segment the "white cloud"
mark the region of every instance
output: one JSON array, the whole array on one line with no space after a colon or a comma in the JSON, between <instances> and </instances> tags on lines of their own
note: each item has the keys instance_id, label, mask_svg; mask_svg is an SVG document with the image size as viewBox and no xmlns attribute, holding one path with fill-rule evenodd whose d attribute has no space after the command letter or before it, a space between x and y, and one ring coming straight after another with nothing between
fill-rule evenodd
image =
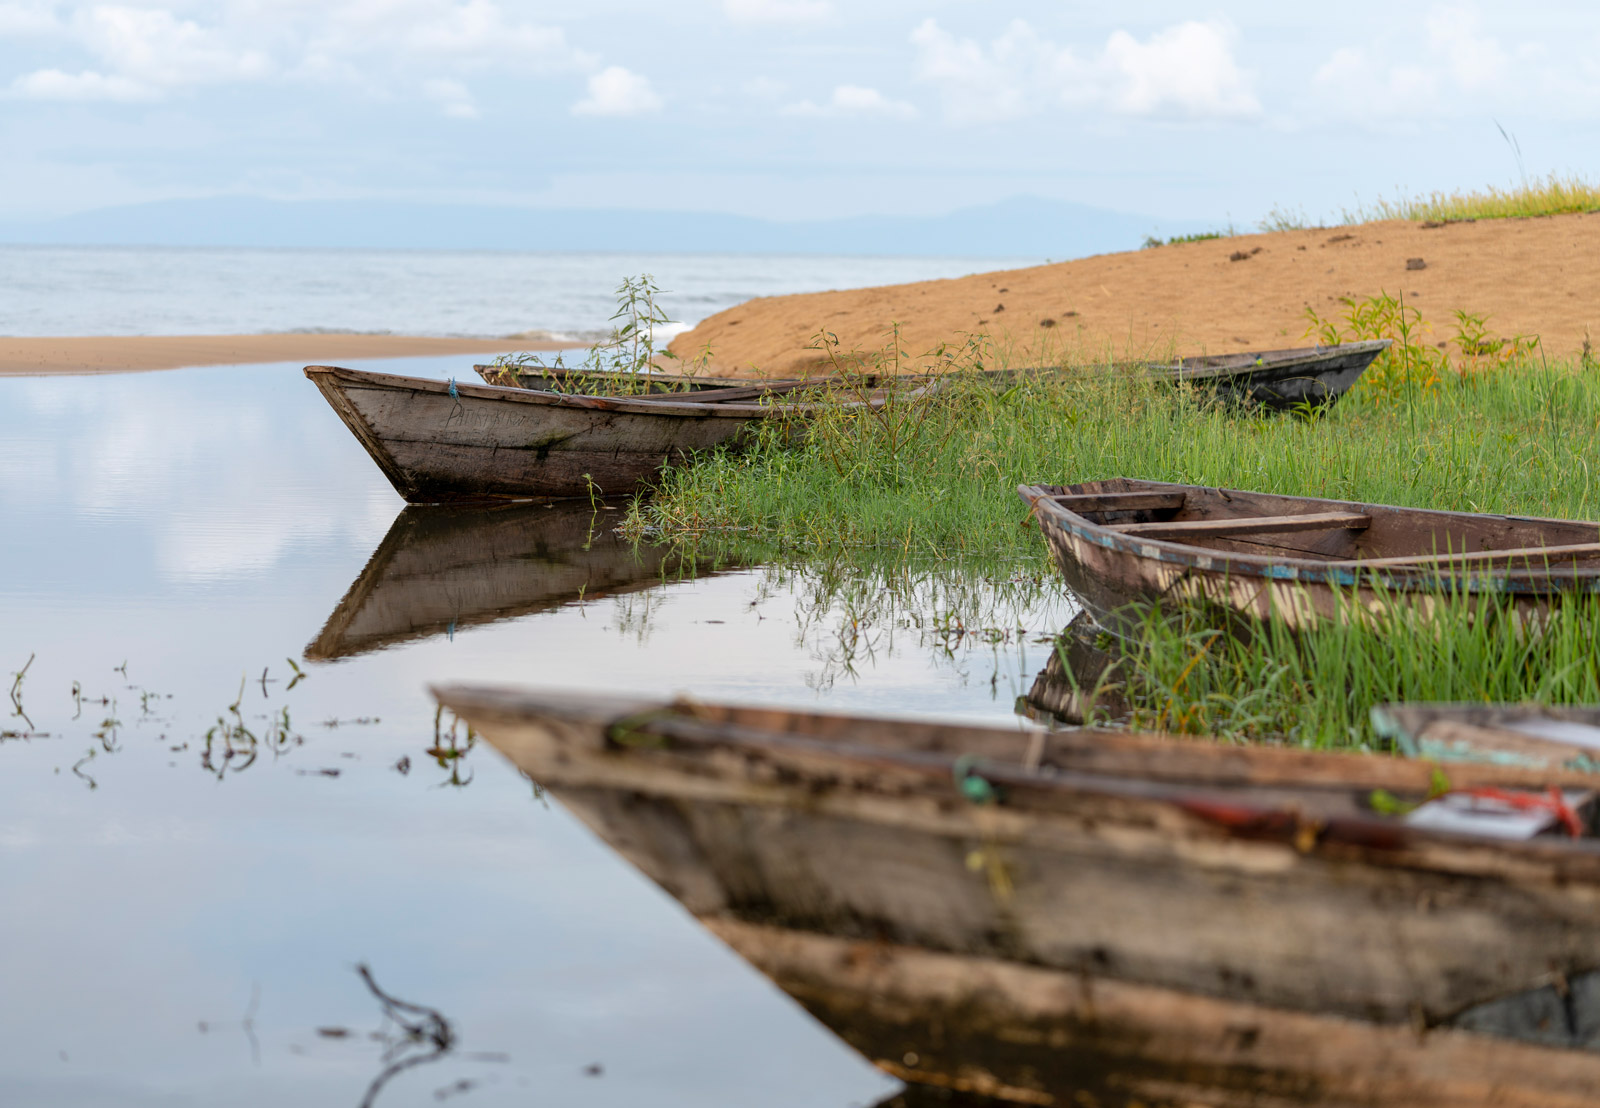
<instances>
[{"instance_id":1,"label":"white cloud","mask_svg":"<svg viewBox=\"0 0 1600 1108\"><path fill-rule=\"evenodd\" d=\"M588 83L588 97L572 106L574 114L610 116L632 116L660 111L662 100L653 90L647 78L620 66L610 66L590 76Z\"/></svg>"},{"instance_id":2,"label":"white cloud","mask_svg":"<svg viewBox=\"0 0 1600 1108\"><path fill-rule=\"evenodd\" d=\"M1224 23L1187 21L1161 31L1142 42L1125 31L1114 32L1098 52L1081 56L1072 46L1060 46L1040 36L1028 23L1016 19L988 46L952 35L930 18L914 29L910 40L917 47L917 77L940 88L947 118L958 123L992 122L1061 107L1097 110L1125 116L1174 116L1194 118L1234 118L1256 116L1261 112L1249 74L1241 70L1233 54L1234 31Z\"/></svg>"},{"instance_id":3,"label":"white cloud","mask_svg":"<svg viewBox=\"0 0 1600 1108\"><path fill-rule=\"evenodd\" d=\"M472 119L478 117L479 113L472 94L463 83L454 80L437 78L424 81L422 88L424 96L438 104L442 115L454 118Z\"/></svg>"},{"instance_id":4,"label":"white cloud","mask_svg":"<svg viewBox=\"0 0 1600 1108\"><path fill-rule=\"evenodd\" d=\"M1508 56L1499 43L1482 32L1479 18L1475 10L1461 7L1437 6L1430 11L1425 23L1430 50L1442 57L1451 75L1461 87L1471 89L1497 83L1505 76L1508 66Z\"/></svg>"},{"instance_id":5,"label":"white cloud","mask_svg":"<svg viewBox=\"0 0 1600 1108\"><path fill-rule=\"evenodd\" d=\"M178 18L166 10L102 5L77 14L73 24L86 48L117 74L158 87L174 87L256 79L269 73L273 67L267 55L256 49L232 47L224 33Z\"/></svg>"},{"instance_id":6,"label":"white cloud","mask_svg":"<svg viewBox=\"0 0 1600 1108\"><path fill-rule=\"evenodd\" d=\"M1429 9L1418 35L1409 28L1368 45L1339 47L1317 70L1312 83L1337 113L1358 116L1450 110L1468 105L1474 112L1483 106L1472 99L1475 93L1495 93L1495 106L1503 106L1505 99L1552 87L1556 79L1525 64L1527 72L1512 80L1514 62L1530 62L1539 51L1527 46L1509 49L1485 31L1475 7L1439 4Z\"/></svg>"},{"instance_id":7,"label":"white cloud","mask_svg":"<svg viewBox=\"0 0 1600 1108\"><path fill-rule=\"evenodd\" d=\"M572 46L562 28L512 18L493 0L350 0L311 10L307 55L314 69L337 72L343 62L353 58L378 57L398 62L408 58L448 60L463 68L479 69L497 65L513 66L525 72L588 72L600 66L600 55Z\"/></svg>"},{"instance_id":8,"label":"white cloud","mask_svg":"<svg viewBox=\"0 0 1600 1108\"><path fill-rule=\"evenodd\" d=\"M125 77L88 71L72 74L56 69L43 69L15 78L9 88L9 95L22 99L64 101L103 101L122 102L145 101L160 98L159 90Z\"/></svg>"},{"instance_id":9,"label":"white cloud","mask_svg":"<svg viewBox=\"0 0 1600 1108\"><path fill-rule=\"evenodd\" d=\"M190 17L170 3L142 7L135 3L41 3L36 0L0 0L0 33L53 32L60 58L33 51L39 70L13 80L6 95L39 99L116 100L154 99L197 87L256 81L266 78L341 83L381 99L419 88L447 114L466 118L477 111L463 77L489 69L519 77L598 74L602 56L571 44L563 28L532 21L492 0L232 0L228 3L190 6L207 15ZM648 87L632 102L649 103Z\"/></svg>"},{"instance_id":10,"label":"white cloud","mask_svg":"<svg viewBox=\"0 0 1600 1108\"><path fill-rule=\"evenodd\" d=\"M222 33L179 18L167 10L100 5L77 11L65 29L100 65L74 74L52 66L17 77L10 87L11 95L38 100L97 101L133 101L157 99L169 90L191 86L255 80L273 71L271 60L259 49L233 47Z\"/></svg>"},{"instance_id":11,"label":"white cloud","mask_svg":"<svg viewBox=\"0 0 1600 1108\"><path fill-rule=\"evenodd\" d=\"M808 100L785 106L780 113L785 115L818 117L870 116L905 119L917 116L916 108L908 102L890 100L875 88L851 85L835 86L831 97L826 103L819 105Z\"/></svg>"},{"instance_id":12,"label":"white cloud","mask_svg":"<svg viewBox=\"0 0 1600 1108\"><path fill-rule=\"evenodd\" d=\"M831 0L723 0L723 9L728 18L736 22L751 23L791 23L820 21L829 17L833 11Z\"/></svg>"},{"instance_id":13,"label":"white cloud","mask_svg":"<svg viewBox=\"0 0 1600 1108\"><path fill-rule=\"evenodd\" d=\"M1415 64L1383 64L1367 49L1346 47L1338 49L1317 71L1313 80L1314 86L1324 89L1353 114L1365 114L1374 109L1387 109L1392 112L1404 113L1415 109L1420 101L1432 99L1437 94L1438 74Z\"/></svg>"},{"instance_id":14,"label":"white cloud","mask_svg":"<svg viewBox=\"0 0 1600 1108\"><path fill-rule=\"evenodd\" d=\"M1100 64L1113 109L1129 115L1152 115L1168 111L1195 117L1235 117L1259 114L1260 108L1232 54L1233 32L1226 25L1188 21L1161 31L1143 44L1124 31L1115 32L1107 42Z\"/></svg>"},{"instance_id":15,"label":"white cloud","mask_svg":"<svg viewBox=\"0 0 1600 1108\"><path fill-rule=\"evenodd\" d=\"M0 4L0 36L51 32L61 28L53 4L42 2L12 2Z\"/></svg>"}]
</instances>

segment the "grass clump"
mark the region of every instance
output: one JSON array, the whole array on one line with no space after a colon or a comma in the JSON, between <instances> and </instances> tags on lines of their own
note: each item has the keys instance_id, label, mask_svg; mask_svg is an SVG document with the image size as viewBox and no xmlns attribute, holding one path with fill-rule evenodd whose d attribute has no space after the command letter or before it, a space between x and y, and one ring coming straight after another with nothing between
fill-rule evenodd
<instances>
[{"instance_id":1,"label":"grass clump","mask_svg":"<svg viewBox=\"0 0 1600 1108\"><path fill-rule=\"evenodd\" d=\"M1600 701L1600 595L1572 594L1558 598L1545 619L1518 618L1506 599L1446 592L1429 612L1397 604L1383 606L1380 616L1350 600L1341 617L1294 631L1279 617L1262 624L1249 639L1230 634L1216 612L1197 605L1147 615L1139 637L1116 640L1102 636L1102 646L1118 658L1120 671L1131 675L1126 688L1130 726L1183 733L1214 734L1238 740L1269 740L1319 748L1375 748L1381 743L1369 720L1371 706L1396 702L1446 702L1578 704Z\"/></svg>"},{"instance_id":2,"label":"grass clump","mask_svg":"<svg viewBox=\"0 0 1600 1108\"><path fill-rule=\"evenodd\" d=\"M1448 192L1436 191L1423 196L1390 201L1380 199L1370 205L1361 205L1344 213L1345 223L1359 223L1389 219L1436 222L1502 218L1523 218L1600 210L1600 185L1576 176L1564 177L1553 173L1545 178L1525 181L1519 185L1503 189L1492 186L1482 190Z\"/></svg>"},{"instance_id":3,"label":"grass clump","mask_svg":"<svg viewBox=\"0 0 1600 1108\"><path fill-rule=\"evenodd\" d=\"M1214 240L1229 236L1234 233L1231 228L1226 231L1214 231L1198 232L1173 236L1163 239L1156 235L1147 236L1142 243L1142 248L1147 249L1156 248L1161 246Z\"/></svg>"}]
</instances>

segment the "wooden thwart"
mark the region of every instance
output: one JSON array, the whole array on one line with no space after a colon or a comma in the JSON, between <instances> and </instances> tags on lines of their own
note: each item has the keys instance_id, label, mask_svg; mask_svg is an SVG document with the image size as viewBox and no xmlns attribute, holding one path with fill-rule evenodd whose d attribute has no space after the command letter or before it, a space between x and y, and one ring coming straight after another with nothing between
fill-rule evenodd
<instances>
[{"instance_id":1,"label":"wooden thwart","mask_svg":"<svg viewBox=\"0 0 1600 1108\"><path fill-rule=\"evenodd\" d=\"M1454 564L1460 562L1473 562L1523 558L1532 560L1574 555L1600 555L1600 542L1540 547L1527 547L1514 549L1467 551L1429 555L1392 557L1335 563L1340 566L1363 567L1399 567Z\"/></svg>"},{"instance_id":2,"label":"wooden thwart","mask_svg":"<svg viewBox=\"0 0 1600 1108\"><path fill-rule=\"evenodd\" d=\"M1225 536L1341 529L1364 529L1370 524L1370 517L1364 514L1345 512L1327 512L1282 516L1251 517L1226 519L1137 523L1113 525L1107 529L1127 535L1148 538L1182 540Z\"/></svg>"},{"instance_id":3,"label":"wooden thwart","mask_svg":"<svg viewBox=\"0 0 1600 1108\"><path fill-rule=\"evenodd\" d=\"M703 395L666 393L659 395L668 399L689 399L701 403L720 403L753 399L784 394L809 387L825 385L831 382L829 378L815 377L804 379L774 382L757 385L707 389Z\"/></svg>"},{"instance_id":4,"label":"wooden thwart","mask_svg":"<svg viewBox=\"0 0 1600 1108\"><path fill-rule=\"evenodd\" d=\"M1113 493L1064 495L1049 497L1052 502L1074 512L1099 512L1106 511L1179 509L1183 507L1186 497L1185 493L1153 492Z\"/></svg>"}]
</instances>

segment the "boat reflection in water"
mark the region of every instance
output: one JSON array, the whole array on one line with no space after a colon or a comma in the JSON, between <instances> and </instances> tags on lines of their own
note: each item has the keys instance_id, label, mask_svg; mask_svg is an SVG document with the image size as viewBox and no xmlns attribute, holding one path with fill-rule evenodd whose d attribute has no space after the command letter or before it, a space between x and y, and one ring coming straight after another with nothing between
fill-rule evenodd
<instances>
[{"instance_id":1,"label":"boat reflection in water","mask_svg":"<svg viewBox=\"0 0 1600 1108\"><path fill-rule=\"evenodd\" d=\"M518 503L499 506L409 506L402 510L358 577L304 654L309 661L334 661L399 644L610 595L645 589L679 576L693 576L703 566L670 545L631 542L613 532L619 513L573 501L553 504Z\"/></svg>"},{"instance_id":2,"label":"boat reflection in water","mask_svg":"<svg viewBox=\"0 0 1600 1108\"><path fill-rule=\"evenodd\" d=\"M1118 659L1101 647L1099 640L1103 633L1086 612L1080 612L1058 638L1046 666L1036 676L1028 693L1017 701L1018 714L1048 726L1056 724L1082 725L1089 722L1110 722L1126 717L1129 710L1125 679Z\"/></svg>"},{"instance_id":3,"label":"boat reflection in water","mask_svg":"<svg viewBox=\"0 0 1600 1108\"><path fill-rule=\"evenodd\" d=\"M1589 802L1583 800L1579 840L1559 832L1517 842L1403 814L1425 808L1434 780L1430 764L1405 759L1207 743L1111 731L1043 731L477 686L442 686L436 696L728 945L880 1068L907 1081L1036 1105L1352 1105L1442 1108L1484 1103L1543 1108L1592 1104L1600 1079L1600 878ZM1467 792L1593 785L1589 776L1457 765L1451 781ZM1371 799L1380 793L1398 803L1380 811Z\"/></svg>"}]
</instances>

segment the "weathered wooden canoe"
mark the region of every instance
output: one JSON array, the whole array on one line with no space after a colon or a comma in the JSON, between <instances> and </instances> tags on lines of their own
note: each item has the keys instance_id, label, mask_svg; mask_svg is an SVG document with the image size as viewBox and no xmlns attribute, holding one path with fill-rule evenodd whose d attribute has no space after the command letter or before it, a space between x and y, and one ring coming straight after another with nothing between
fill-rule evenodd
<instances>
[{"instance_id":1,"label":"weathered wooden canoe","mask_svg":"<svg viewBox=\"0 0 1600 1108\"><path fill-rule=\"evenodd\" d=\"M1600 591L1600 523L1438 511L1118 478L1068 486L1023 485L1017 491L1030 506L1067 585L1099 623L1111 630L1126 630L1138 610L1170 599L1201 599L1259 620L1275 612L1295 627L1332 616L1353 599L1368 607L1386 603L1433 605L1447 588L1467 596L1506 596L1523 612L1537 613L1562 591Z\"/></svg>"},{"instance_id":2,"label":"weathered wooden canoe","mask_svg":"<svg viewBox=\"0 0 1600 1108\"><path fill-rule=\"evenodd\" d=\"M595 509L585 501L566 503L408 506L399 513L384 538L303 656L312 661L329 661L554 608L655 586L664 579L708 573L709 567L672 546L631 542L615 534L616 512Z\"/></svg>"},{"instance_id":3,"label":"weathered wooden canoe","mask_svg":"<svg viewBox=\"0 0 1600 1108\"><path fill-rule=\"evenodd\" d=\"M630 495L668 466L699 452L737 444L755 422L773 418L806 419L811 409L802 404L776 405L737 401L717 403L632 397L601 397L458 383L312 365L304 370L398 491L410 503L425 503L502 498L537 499Z\"/></svg>"},{"instance_id":4,"label":"weathered wooden canoe","mask_svg":"<svg viewBox=\"0 0 1600 1108\"><path fill-rule=\"evenodd\" d=\"M1278 411L1329 405L1347 392L1373 361L1391 345L1390 340L1372 340L1327 347L1300 348L1185 358L1173 366L1152 366L1152 372L1179 381L1214 389L1230 400L1253 402Z\"/></svg>"},{"instance_id":5,"label":"weathered wooden canoe","mask_svg":"<svg viewBox=\"0 0 1600 1108\"><path fill-rule=\"evenodd\" d=\"M1600 707L1491 704L1421 704L1375 705L1371 715L1375 731L1392 740L1409 755L1443 761L1470 761L1544 769L1556 767L1600 772Z\"/></svg>"},{"instance_id":6,"label":"weathered wooden canoe","mask_svg":"<svg viewBox=\"0 0 1600 1108\"><path fill-rule=\"evenodd\" d=\"M1255 403L1280 411L1328 405L1344 394L1379 355L1390 346L1390 340L1373 340L1340 345L1190 357L1171 364L1145 363L1100 367L1109 372L1136 370L1162 379L1210 388L1229 400ZM760 381L655 373L645 376L627 376L561 367L478 366L474 368L488 384L537 389L592 390L595 381L616 378L619 391L636 391L646 396L690 393L734 397L767 395L840 383L838 378L821 377ZM983 377L999 382L1060 372L1055 366L1024 369L984 371ZM884 381L879 374L848 378L855 388L875 388ZM917 380L936 380L938 375L912 375Z\"/></svg>"},{"instance_id":7,"label":"weathered wooden canoe","mask_svg":"<svg viewBox=\"0 0 1600 1108\"><path fill-rule=\"evenodd\" d=\"M434 694L709 927L879 1065L898 1076L1041 1104L1074 1104L1078 1088L1111 1088L1127 1103L1437 1106L1591 1104L1600 1082L1600 855L1588 803L1583 836L1502 841L1374 813L1372 790L1421 801L1433 785L1431 765L1379 756L1228 746L1124 733L1060 733L450 685ZM1592 786L1587 775L1462 765L1449 769L1455 789Z\"/></svg>"}]
</instances>

